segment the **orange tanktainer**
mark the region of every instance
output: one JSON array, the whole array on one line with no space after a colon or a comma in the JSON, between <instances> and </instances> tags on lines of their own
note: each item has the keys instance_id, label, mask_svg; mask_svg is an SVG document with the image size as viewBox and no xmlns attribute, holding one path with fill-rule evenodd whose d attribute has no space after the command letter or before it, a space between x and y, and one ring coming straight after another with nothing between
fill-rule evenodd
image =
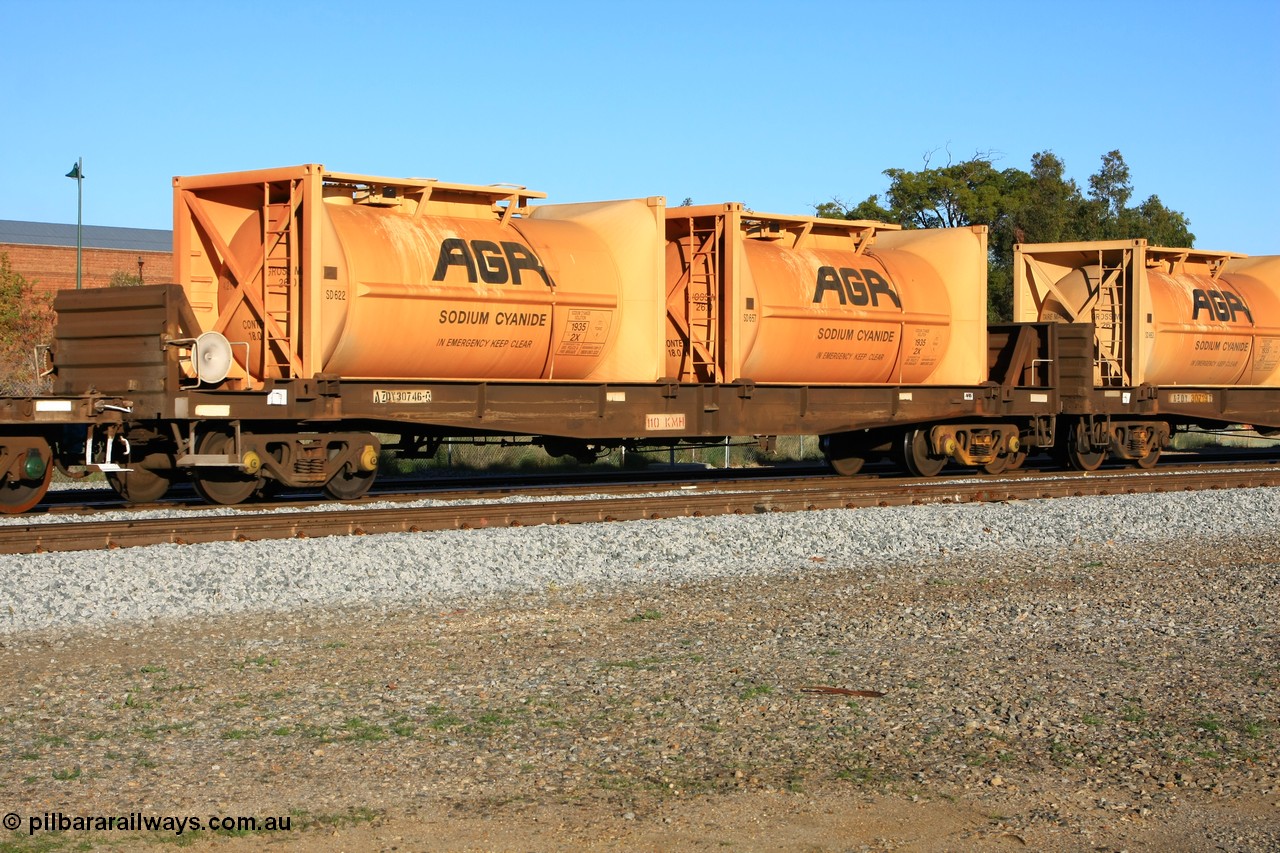
<instances>
[{"instance_id":1,"label":"orange tanktainer","mask_svg":"<svg viewBox=\"0 0 1280 853\"><path fill-rule=\"evenodd\" d=\"M667 209L667 374L682 381L827 384L976 385L987 379L986 278L986 227L904 231L885 223L760 214L732 204Z\"/></svg>"},{"instance_id":2,"label":"orange tanktainer","mask_svg":"<svg viewBox=\"0 0 1280 853\"><path fill-rule=\"evenodd\" d=\"M1098 386L1280 386L1280 256L1251 257L1230 253L1148 246L1145 240L1021 245L1015 247L1014 320L1019 321L1090 322L1095 326L1094 384Z\"/></svg>"},{"instance_id":3,"label":"orange tanktainer","mask_svg":"<svg viewBox=\"0 0 1280 853\"><path fill-rule=\"evenodd\" d=\"M202 332L220 332L230 343L235 362L229 374L252 385L267 380L317 377L466 380L655 381L663 371L661 281L663 258L663 199L656 198L528 208L527 201L545 196L516 187L450 184L430 179L395 179L330 172L318 164L287 168L174 179L175 266Z\"/></svg>"}]
</instances>

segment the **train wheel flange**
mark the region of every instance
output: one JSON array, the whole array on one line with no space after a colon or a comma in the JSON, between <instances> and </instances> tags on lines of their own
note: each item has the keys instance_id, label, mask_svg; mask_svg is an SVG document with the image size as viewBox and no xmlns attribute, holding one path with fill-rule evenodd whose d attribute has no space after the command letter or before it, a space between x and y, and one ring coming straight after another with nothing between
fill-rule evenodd
<instances>
[{"instance_id":1,"label":"train wheel flange","mask_svg":"<svg viewBox=\"0 0 1280 853\"><path fill-rule=\"evenodd\" d=\"M119 497L130 503L149 503L160 499L168 490L171 484L171 478L156 469L172 469L172 460L163 453L150 453L132 465L130 471L107 473L107 482Z\"/></svg>"},{"instance_id":2,"label":"train wheel flange","mask_svg":"<svg viewBox=\"0 0 1280 853\"><path fill-rule=\"evenodd\" d=\"M376 477L376 471L361 471L351 472L345 465L324 485L323 490L329 496L338 500L355 500L365 495L370 489Z\"/></svg>"},{"instance_id":3,"label":"train wheel flange","mask_svg":"<svg viewBox=\"0 0 1280 853\"><path fill-rule=\"evenodd\" d=\"M824 458L836 473L842 476L853 476L860 472L866 462L867 454L865 442L856 440L849 434L834 434L836 435L823 436L820 443Z\"/></svg>"},{"instance_id":4,"label":"train wheel flange","mask_svg":"<svg viewBox=\"0 0 1280 853\"><path fill-rule=\"evenodd\" d=\"M828 456L827 461L831 465L831 469L842 476L851 476L863 469L863 465L868 461L859 456L844 456L838 457Z\"/></svg>"},{"instance_id":5,"label":"train wheel flange","mask_svg":"<svg viewBox=\"0 0 1280 853\"><path fill-rule=\"evenodd\" d=\"M15 514L29 511L42 500L47 492L55 466L51 462L46 465L43 478L34 480L23 480L12 482L0 483L0 513Z\"/></svg>"},{"instance_id":6,"label":"train wheel flange","mask_svg":"<svg viewBox=\"0 0 1280 853\"><path fill-rule=\"evenodd\" d=\"M981 466L987 474L999 474L1015 470L1021 467L1027 457L1026 450L998 455L993 461Z\"/></svg>"},{"instance_id":7,"label":"train wheel flange","mask_svg":"<svg viewBox=\"0 0 1280 853\"><path fill-rule=\"evenodd\" d=\"M827 461L835 472L842 476L853 476L859 473L865 464L865 458L861 456L849 455L844 455L839 457L828 456Z\"/></svg>"},{"instance_id":8,"label":"train wheel flange","mask_svg":"<svg viewBox=\"0 0 1280 853\"><path fill-rule=\"evenodd\" d=\"M224 505L233 505L242 503L256 493L262 486L262 478L246 474L237 468L198 468L194 476L194 488L207 502ZM198 453L202 455L210 454L225 455L233 448L234 440L230 434L211 430L200 439Z\"/></svg>"},{"instance_id":9,"label":"train wheel flange","mask_svg":"<svg viewBox=\"0 0 1280 853\"><path fill-rule=\"evenodd\" d=\"M1132 460L1133 464L1141 469L1148 470L1155 467L1161 455L1161 450L1158 448L1154 448L1143 456Z\"/></svg>"},{"instance_id":10,"label":"train wheel flange","mask_svg":"<svg viewBox=\"0 0 1280 853\"><path fill-rule=\"evenodd\" d=\"M922 477L930 477L937 476L945 466L948 460L946 456L934 456L930 454L928 432L922 429L914 429L906 432L901 441L901 454L906 467L912 474Z\"/></svg>"},{"instance_id":11,"label":"train wheel flange","mask_svg":"<svg viewBox=\"0 0 1280 853\"><path fill-rule=\"evenodd\" d=\"M1077 470L1086 471L1094 471L1101 467L1108 454L1106 450L1095 450L1089 449L1087 430L1087 426L1083 421L1078 423L1068 434L1066 445L1066 453L1068 464Z\"/></svg>"},{"instance_id":12,"label":"train wheel flange","mask_svg":"<svg viewBox=\"0 0 1280 853\"><path fill-rule=\"evenodd\" d=\"M982 465L982 469L985 473L994 475L1004 473L1009 467L1009 454L1002 454L997 456L989 462Z\"/></svg>"}]
</instances>

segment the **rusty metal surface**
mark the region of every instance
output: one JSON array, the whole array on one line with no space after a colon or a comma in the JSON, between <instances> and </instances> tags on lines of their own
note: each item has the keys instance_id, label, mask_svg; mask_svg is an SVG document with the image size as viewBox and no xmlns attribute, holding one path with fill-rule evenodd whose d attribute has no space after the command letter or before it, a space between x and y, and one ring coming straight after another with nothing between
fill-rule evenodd
<instances>
[{"instance_id":1,"label":"rusty metal surface","mask_svg":"<svg viewBox=\"0 0 1280 853\"><path fill-rule=\"evenodd\" d=\"M1271 463L1220 469L1188 469L1176 471L1030 474L1015 478L914 481L823 483L807 489L766 487L723 493L684 492L668 495L597 500L561 500L525 503L261 513L246 511L227 516L184 515L180 518L8 525L0 527L0 554L105 549L167 543L180 544L465 529L799 511L917 504L987 502L1077 496L1269 486L1280 486L1280 470Z\"/></svg>"},{"instance_id":2,"label":"rusty metal surface","mask_svg":"<svg viewBox=\"0 0 1280 853\"><path fill-rule=\"evenodd\" d=\"M68 390L93 386L105 393L128 394L139 403L134 417L294 423L311 430L343 419L385 424L418 424L457 434L554 435L590 439L771 434L823 434L890 425L979 417L1042 416L1057 412L1057 397L1044 384L1065 360L1058 357L1080 349L1064 350L1056 341L1078 329L1056 323L1036 326L1036 343L1017 358L1038 366L1032 371L1004 364L1012 382L998 386L871 386L641 383L483 382L417 380L279 379L247 389L183 388L192 382L180 371L182 351L165 344L174 337L190 337L191 311L180 287L131 288L139 304L130 303L127 326L93 323L94 306L102 302L107 315L112 317L115 294L87 290L75 300L65 332L60 325L58 348L68 353L69 363L59 366L59 383ZM92 362L89 348L104 335L119 343L121 357ZM124 351L154 360L135 378L131 366L138 362ZM988 376L986 343L982 344L982 376Z\"/></svg>"}]
</instances>

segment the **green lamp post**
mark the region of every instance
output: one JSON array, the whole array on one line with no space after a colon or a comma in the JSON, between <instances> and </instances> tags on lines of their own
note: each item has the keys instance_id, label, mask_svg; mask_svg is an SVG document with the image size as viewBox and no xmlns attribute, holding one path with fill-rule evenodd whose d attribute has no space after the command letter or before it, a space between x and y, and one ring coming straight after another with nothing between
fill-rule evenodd
<instances>
[{"instance_id":1,"label":"green lamp post","mask_svg":"<svg viewBox=\"0 0 1280 853\"><path fill-rule=\"evenodd\" d=\"M81 290L82 284L82 182L84 177L83 170L83 159L79 157L76 163L66 177L76 179L78 200L77 213L77 247L76 288Z\"/></svg>"}]
</instances>

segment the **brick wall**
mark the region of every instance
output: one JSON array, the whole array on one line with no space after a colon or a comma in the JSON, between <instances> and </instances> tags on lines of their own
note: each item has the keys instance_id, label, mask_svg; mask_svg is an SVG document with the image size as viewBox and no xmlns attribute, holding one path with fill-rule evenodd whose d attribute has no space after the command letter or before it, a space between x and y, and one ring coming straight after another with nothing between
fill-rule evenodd
<instances>
[{"instance_id":1,"label":"brick wall","mask_svg":"<svg viewBox=\"0 0 1280 853\"><path fill-rule=\"evenodd\" d=\"M109 286L113 273L122 272L135 276L139 274L138 259L142 257L143 263L141 273L144 284L156 284L174 281L172 252L153 252L92 248L84 248L82 254L82 280L84 288ZM11 268L35 286L36 291L50 292L76 286L76 251L75 247L45 246L0 243L0 252L7 255Z\"/></svg>"}]
</instances>

